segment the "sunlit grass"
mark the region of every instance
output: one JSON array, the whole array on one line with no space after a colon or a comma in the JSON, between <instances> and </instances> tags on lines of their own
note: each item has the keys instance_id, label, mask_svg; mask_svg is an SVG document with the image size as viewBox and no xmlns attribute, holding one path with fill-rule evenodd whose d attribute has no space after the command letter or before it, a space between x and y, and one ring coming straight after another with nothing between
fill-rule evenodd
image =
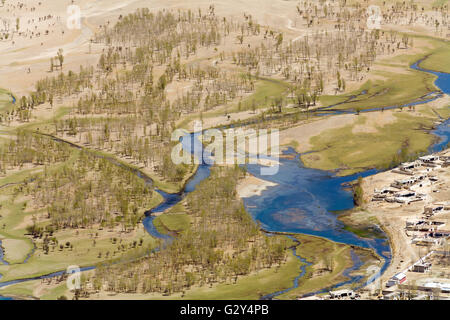
<instances>
[{"instance_id":1,"label":"sunlit grass","mask_svg":"<svg viewBox=\"0 0 450 320\"><path fill-rule=\"evenodd\" d=\"M313 150L318 150L318 152L313 153L302 156L302 161L309 167L325 170L334 170L339 169L341 175L349 174L355 172L362 171L368 168L383 168L388 167L406 140L408 140L409 146L408 151L412 154L426 152L430 144L434 141L435 137L422 129L427 128L431 129L433 122L438 119L416 115L412 115L407 111L393 113L397 120L393 123L376 128L378 132L353 132L355 124L350 125L340 128L326 130L319 135L311 138L310 142ZM363 119L364 115L359 116Z\"/></svg>"}]
</instances>

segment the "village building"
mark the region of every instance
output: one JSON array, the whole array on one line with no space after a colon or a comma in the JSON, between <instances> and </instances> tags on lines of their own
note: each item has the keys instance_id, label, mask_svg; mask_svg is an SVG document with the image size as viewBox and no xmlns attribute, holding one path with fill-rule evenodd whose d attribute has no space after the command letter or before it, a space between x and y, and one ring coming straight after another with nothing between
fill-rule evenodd
<instances>
[{"instance_id":1,"label":"village building","mask_svg":"<svg viewBox=\"0 0 450 320\"><path fill-rule=\"evenodd\" d=\"M332 299L340 299L345 297L349 297L351 298L355 297L355 294L353 290L346 289L342 289L342 290L335 291L331 291L329 292L331 300Z\"/></svg>"},{"instance_id":2,"label":"village building","mask_svg":"<svg viewBox=\"0 0 450 320\"><path fill-rule=\"evenodd\" d=\"M402 272L395 275L387 282L386 286L388 287L392 287L392 286L404 283L406 280L406 274Z\"/></svg>"},{"instance_id":3,"label":"village building","mask_svg":"<svg viewBox=\"0 0 450 320\"><path fill-rule=\"evenodd\" d=\"M433 291L434 289L438 289L443 293L450 293L450 284L438 282L428 282L423 285L423 286L425 290L429 289L427 290Z\"/></svg>"},{"instance_id":4,"label":"village building","mask_svg":"<svg viewBox=\"0 0 450 320\"><path fill-rule=\"evenodd\" d=\"M419 160L423 162L424 163L431 163L435 162L439 160L439 156L437 155L429 155L425 156L419 157Z\"/></svg>"},{"instance_id":5,"label":"village building","mask_svg":"<svg viewBox=\"0 0 450 320\"><path fill-rule=\"evenodd\" d=\"M421 163L419 161L415 161L413 162L409 162L401 164L399 168L401 169L399 170L409 170L414 169L421 166Z\"/></svg>"},{"instance_id":6,"label":"village building","mask_svg":"<svg viewBox=\"0 0 450 320\"><path fill-rule=\"evenodd\" d=\"M427 234L425 237L417 237L413 239L412 240L412 244L414 244L420 246L431 246L439 244L439 240L437 239L429 238Z\"/></svg>"},{"instance_id":7,"label":"village building","mask_svg":"<svg viewBox=\"0 0 450 320\"><path fill-rule=\"evenodd\" d=\"M441 168L446 168L450 166L450 159L445 159L447 160L444 160L441 166L443 167Z\"/></svg>"},{"instance_id":8,"label":"village building","mask_svg":"<svg viewBox=\"0 0 450 320\"><path fill-rule=\"evenodd\" d=\"M431 263L427 262L422 262L424 263L418 263L414 265L413 264L412 271L414 272L425 273L430 271L432 266Z\"/></svg>"},{"instance_id":9,"label":"village building","mask_svg":"<svg viewBox=\"0 0 450 320\"><path fill-rule=\"evenodd\" d=\"M433 216L437 213L438 213L445 210L445 205L443 204L437 204L433 205L425 206L423 215L428 218Z\"/></svg>"},{"instance_id":10,"label":"village building","mask_svg":"<svg viewBox=\"0 0 450 320\"><path fill-rule=\"evenodd\" d=\"M408 190L400 192L399 192L393 195L396 197L406 198L407 197L412 197L416 196L416 192Z\"/></svg>"},{"instance_id":11,"label":"village building","mask_svg":"<svg viewBox=\"0 0 450 320\"><path fill-rule=\"evenodd\" d=\"M433 232L438 230L443 226L445 225L445 222L434 221L424 220L421 220L417 221L406 221L406 229L410 231L416 231Z\"/></svg>"}]
</instances>

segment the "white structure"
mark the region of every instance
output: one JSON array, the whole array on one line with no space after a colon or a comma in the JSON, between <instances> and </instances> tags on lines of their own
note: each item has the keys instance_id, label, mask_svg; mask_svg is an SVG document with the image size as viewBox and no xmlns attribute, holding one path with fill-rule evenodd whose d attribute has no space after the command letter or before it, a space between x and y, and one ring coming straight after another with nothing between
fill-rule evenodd
<instances>
[{"instance_id":1,"label":"white structure","mask_svg":"<svg viewBox=\"0 0 450 320\"><path fill-rule=\"evenodd\" d=\"M427 155L429 156L424 156L419 158L419 160L423 162L424 163L431 163L439 160L439 156L437 155Z\"/></svg>"},{"instance_id":2,"label":"white structure","mask_svg":"<svg viewBox=\"0 0 450 320\"><path fill-rule=\"evenodd\" d=\"M342 289L342 290L335 291L331 291L329 292L330 296L331 299L347 297L353 298L352 297L356 296L355 295L354 291L346 289Z\"/></svg>"},{"instance_id":3,"label":"white structure","mask_svg":"<svg viewBox=\"0 0 450 320\"><path fill-rule=\"evenodd\" d=\"M386 286L389 287L399 284L401 284L405 282L406 280L406 274L402 272L395 275L387 282Z\"/></svg>"}]
</instances>

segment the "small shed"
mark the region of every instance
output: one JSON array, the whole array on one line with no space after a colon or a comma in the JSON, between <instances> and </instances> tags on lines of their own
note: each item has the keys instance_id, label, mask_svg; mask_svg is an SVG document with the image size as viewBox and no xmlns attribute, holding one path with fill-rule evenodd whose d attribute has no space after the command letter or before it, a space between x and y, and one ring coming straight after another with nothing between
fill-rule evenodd
<instances>
[{"instance_id":1,"label":"small shed","mask_svg":"<svg viewBox=\"0 0 450 320\"><path fill-rule=\"evenodd\" d=\"M404 283L406 280L406 274L402 273L399 273L395 275L387 282L387 287L390 287L395 285Z\"/></svg>"},{"instance_id":2,"label":"small shed","mask_svg":"<svg viewBox=\"0 0 450 320\"><path fill-rule=\"evenodd\" d=\"M422 262L424 263L418 263L413 266L412 271L414 272L425 273L430 271L431 267L431 263L427 262Z\"/></svg>"},{"instance_id":3,"label":"small shed","mask_svg":"<svg viewBox=\"0 0 450 320\"><path fill-rule=\"evenodd\" d=\"M354 296L354 292L351 290L347 289L343 289L341 290L335 291L331 291L329 292L330 296L330 298L335 299L335 298L352 297Z\"/></svg>"},{"instance_id":4,"label":"small shed","mask_svg":"<svg viewBox=\"0 0 450 320\"><path fill-rule=\"evenodd\" d=\"M438 161L439 160L439 156L437 155L427 155L429 156L424 156L419 158L419 160L425 163L431 163L435 161Z\"/></svg>"}]
</instances>

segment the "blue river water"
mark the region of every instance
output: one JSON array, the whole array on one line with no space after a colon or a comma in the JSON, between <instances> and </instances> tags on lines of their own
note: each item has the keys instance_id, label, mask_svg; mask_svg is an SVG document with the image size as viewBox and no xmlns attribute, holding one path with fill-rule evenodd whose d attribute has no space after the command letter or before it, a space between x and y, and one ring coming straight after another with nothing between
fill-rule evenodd
<instances>
[{"instance_id":1,"label":"blue river water","mask_svg":"<svg viewBox=\"0 0 450 320\"><path fill-rule=\"evenodd\" d=\"M352 209L354 206L352 193L343 188L343 184L356 180L359 176L366 177L378 173L375 169L344 177L339 177L330 172L306 168L301 164L300 156L291 149L284 153L296 156L292 158L281 158L278 174L271 176L260 176L259 166L253 165L247 166L249 172L258 177L278 184L261 194L244 200L247 209L256 221L260 221L264 229L271 231L308 234L323 237L333 241L374 249L377 254L384 259L380 274L384 272L390 264L391 254L389 243L384 239L372 239L362 238L344 229L344 225L337 219L338 215L334 212ZM410 67L416 70L433 73L438 77L435 83L442 92L434 92L419 101L401 106L406 107L430 102L440 97L444 94L450 94L450 74L428 71L419 67L420 61ZM439 151L445 148L450 140L450 119L439 125L432 133L438 137L437 141L428 149L430 153ZM331 287L335 288L347 284L356 283L361 280L362 276L352 276L351 272L360 268L362 263L356 254L352 253L354 265L343 273L350 279ZM266 296L270 299L299 286L296 278L291 288ZM367 109L363 112L372 112L380 109ZM397 105L383 109L397 108ZM342 111L333 111L334 115ZM305 273L301 269L301 274Z\"/></svg>"},{"instance_id":2,"label":"blue river water","mask_svg":"<svg viewBox=\"0 0 450 320\"><path fill-rule=\"evenodd\" d=\"M318 236L337 242L353 245L365 248L372 248L384 261L381 271L382 273L389 266L391 255L389 242L382 238L362 238L351 232L344 229L344 224L338 220L337 211L352 209L354 205L352 193L344 188L343 184L356 180L359 176L366 177L377 173L376 169L357 174L343 177L339 177L330 172L303 167L300 156L290 149L284 155L294 154L294 158L281 158L278 174L271 176L261 176L257 165L247 165L248 172L259 178L276 183L276 186L270 187L259 196L254 196L244 200L247 210L255 220L259 221L264 229L268 231L304 234ZM287 291L285 290L270 297L273 298ZM298 287L295 282L291 289ZM350 280L357 281L355 277ZM339 285L348 284L346 282Z\"/></svg>"},{"instance_id":3,"label":"blue river water","mask_svg":"<svg viewBox=\"0 0 450 320\"><path fill-rule=\"evenodd\" d=\"M300 272L298 276L294 278L293 285L292 287L276 292L261 297L261 300L267 300L272 299L280 295L288 292L294 288L298 287L299 283L299 281L306 273L306 268L311 264L307 260L298 255L296 251L296 247L292 247L294 248L291 248L292 253L296 258L302 262L302 264L300 268ZM289 238L298 244L301 244L298 240L291 236L287 236Z\"/></svg>"},{"instance_id":4,"label":"blue river water","mask_svg":"<svg viewBox=\"0 0 450 320\"><path fill-rule=\"evenodd\" d=\"M374 169L353 175L338 178L334 173L304 167L299 156L290 148L283 153L291 157L281 157L278 174L270 176L260 176L260 165L247 165L247 170L256 177L276 183L276 186L270 187L260 195L244 199L244 204L254 220L259 222L266 231L304 234L320 236L333 241L373 249L384 261L381 273L390 265L391 251L387 239L373 238L362 238L344 229L343 223L338 220L338 211L347 210L354 207L352 193L342 185L355 180L360 176L365 177L378 173ZM143 224L148 233L152 236L163 240L164 245L169 244L173 239L170 235L160 234L153 224L155 214L163 212L180 202L188 193L192 192L199 183L210 176L210 165L203 161L199 166L196 173L187 183L183 191L178 194L171 194L155 189L164 199L163 203L151 210L147 211ZM436 84L443 92L433 92L422 99L403 106L422 104L436 99L444 93L450 94L450 74L435 72L424 70L419 67L420 61L410 67L417 70L433 73L438 77ZM450 123L448 119L431 132L439 137L438 141L430 147L429 152L436 152L441 150L450 142ZM361 262L357 255L352 251L354 265L343 273L350 278L334 287L359 281L362 276L352 276L351 272L361 267ZM295 279L292 287L279 292L270 294L263 298L273 298L298 286L298 281L304 274L308 262L296 254L293 248L294 255L304 263ZM191 146L198 142L198 133L185 135L181 140L184 149L191 151ZM0 283L0 288L12 284L33 280L53 277L62 275L66 271L61 271L49 275L33 278ZM333 111L319 114L323 115L344 113L348 111ZM3 254L0 248L0 263L5 262L2 258ZM91 270L95 267L86 267L82 271ZM363 110L368 113L380 109ZM137 171L137 173L142 178L149 180ZM397 108L397 105L383 109ZM203 159L212 156L204 154Z\"/></svg>"},{"instance_id":5,"label":"blue river water","mask_svg":"<svg viewBox=\"0 0 450 320\"><path fill-rule=\"evenodd\" d=\"M276 183L276 186L270 187L260 195L244 199L244 203L247 210L252 216L266 231L296 233L320 236L333 241L373 249L384 261L381 271L381 275L387 268L391 260L391 251L389 243L386 238L362 238L344 229L344 224L338 220L337 212L352 209L354 205L352 193L343 187L346 183L356 180L360 176L365 177L377 174L377 170L373 169L357 174L342 177L338 177L333 173L304 167L300 160L300 155L295 153L291 148L283 153L292 157L281 157L279 170L276 175L260 175L260 165L247 165L247 170L256 177ZM450 75L445 73L431 72L438 77L436 84L442 91L432 92L421 99L401 106L406 107L427 103L441 97L443 93L449 94ZM441 150L448 144L450 136L449 119L438 126L432 133L439 137L438 141L429 148L429 152L436 152ZM209 176L209 165L204 163L199 166L198 173L186 186L185 193L191 192L199 182ZM360 281L362 276L352 276L351 272L360 268L362 263L358 256L352 251L354 265L343 273L350 279L333 287L337 287ZM161 212L175 204L183 198L185 194L164 196L166 201L151 212ZM303 265L299 275L295 280L291 288L265 296L265 298L273 298L298 286L298 280L303 276L305 265ZM193 136L185 136L183 140L183 146L185 150L191 151L192 142L187 143L185 139L192 140ZM419 62L410 67L417 70L429 72L418 67ZM365 109L363 112L371 112L381 110L381 108ZM348 111L333 111L329 114L340 114ZM390 106L382 109L398 108L400 106ZM300 260L304 261L294 253Z\"/></svg>"}]
</instances>

